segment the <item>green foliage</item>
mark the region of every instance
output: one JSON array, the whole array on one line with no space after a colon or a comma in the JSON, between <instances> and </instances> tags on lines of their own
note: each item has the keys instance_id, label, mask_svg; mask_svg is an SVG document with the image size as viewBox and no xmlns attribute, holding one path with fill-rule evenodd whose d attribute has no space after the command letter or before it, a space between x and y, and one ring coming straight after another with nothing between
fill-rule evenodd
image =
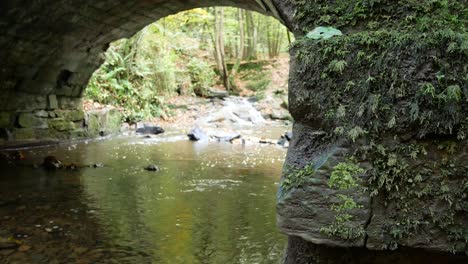
<instances>
[{"instance_id":1,"label":"green foliage","mask_svg":"<svg viewBox=\"0 0 468 264\"><path fill-rule=\"evenodd\" d=\"M257 80L253 80L247 83L246 88L252 91L258 92L263 91L264 91L267 89L271 82L271 80L269 76L263 76L263 77Z\"/></svg>"},{"instance_id":2,"label":"green foliage","mask_svg":"<svg viewBox=\"0 0 468 264\"><path fill-rule=\"evenodd\" d=\"M342 239L349 240L354 240L363 237L366 233L363 227L352 222L353 216L349 212L354 209L363 208L359 205L350 197L345 195L339 194L337 196L340 202L332 205L331 209L336 213L334 221L329 225L321 228L320 231L330 237L338 237Z\"/></svg>"},{"instance_id":3,"label":"green foliage","mask_svg":"<svg viewBox=\"0 0 468 264\"><path fill-rule=\"evenodd\" d=\"M355 176L360 173L365 171L357 165L353 163L347 162L349 163L340 163L333 168L328 184L330 188L341 190L345 190L358 187L359 186L356 181Z\"/></svg>"},{"instance_id":4,"label":"green foliage","mask_svg":"<svg viewBox=\"0 0 468 264\"><path fill-rule=\"evenodd\" d=\"M193 89L196 95L203 96L208 96L208 89L214 85L215 81L215 74L213 68L206 62L200 59L193 57L187 65L188 70L191 78L192 84Z\"/></svg>"},{"instance_id":5,"label":"green foliage","mask_svg":"<svg viewBox=\"0 0 468 264\"><path fill-rule=\"evenodd\" d=\"M353 222L353 216L349 213L353 210L362 208L362 206L357 204L353 198L347 195L342 194L338 194L337 197L340 201L340 202L333 204L330 209L335 212L335 220L329 225L322 227L320 231L330 237L336 237L347 240L354 240L363 237L365 233L364 227ZM356 175L365 171L354 163L350 162L340 163L333 167L331 175L327 185L332 189L343 191L351 189L355 189L360 186L357 182Z\"/></svg>"},{"instance_id":6,"label":"green foliage","mask_svg":"<svg viewBox=\"0 0 468 264\"><path fill-rule=\"evenodd\" d=\"M464 60L468 55L468 50L459 47L468 46L468 34L454 32L446 29L427 33L408 33L385 29L369 32L359 32L352 35L324 40L315 40L303 39L296 41L293 48L296 52L296 57L301 66L292 78L308 79L308 82L298 82L304 91L310 91L303 100L314 106L317 110L315 118L328 120L335 125L336 132L341 135L345 134L354 141L362 136L417 128L420 137L430 134L456 135L461 139L465 138L468 127L468 120L465 115L468 111L468 101L463 88L468 75L468 68ZM416 68L427 68L429 64L437 74L422 71L419 75L408 75L408 70ZM339 116L337 111L342 105L346 105L346 116ZM456 43L450 53L446 51L449 43Z\"/></svg>"},{"instance_id":7,"label":"green foliage","mask_svg":"<svg viewBox=\"0 0 468 264\"><path fill-rule=\"evenodd\" d=\"M287 168L285 174L284 178L281 184L282 190L283 188L283 193L286 193L291 190L300 187L307 182L308 179L315 173L314 164L309 164L301 168Z\"/></svg>"},{"instance_id":8,"label":"green foliage","mask_svg":"<svg viewBox=\"0 0 468 264\"><path fill-rule=\"evenodd\" d=\"M372 143L368 146L361 147L356 153L357 157L372 157L372 169L368 172L370 176L367 189L372 197L378 197L388 208L394 208L393 212L388 214L384 228L385 235L388 239L387 249L395 249L399 243L419 232L425 232L427 226L431 226L432 230L437 229L446 234L455 251L465 251L468 247L468 229L463 225L462 216L466 207L467 180L468 168L461 165L466 163L464 159L457 156L457 143L452 140L442 140L433 142L425 142L417 144L396 144L385 146L381 144ZM430 158L427 153L431 153Z\"/></svg>"},{"instance_id":9,"label":"green foliage","mask_svg":"<svg viewBox=\"0 0 468 264\"><path fill-rule=\"evenodd\" d=\"M348 65L346 61L342 60L334 60L330 62L329 69L334 72L336 72L341 74L346 67Z\"/></svg>"},{"instance_id":10,"label":"green foliage","mask_svg":"<svg viewBox=\"0 0 468 264\"><path fill-rule=\"evenodd\" d=\"M176 91L186 94L193 92L200 96L206 96L209 88L213 87L217 78L214 69L212 30L215 24L214 17L210 9L195 9L164 18L159 21L148 26L131 38L113 43L105 54L105 62L93 75L86 90L86 97L103 104L110 104L124 109L125 118L129 121L147 119L165 114L167 109L164 104L165 97L174 95ZM239 34L238 8L226 8L224 38L227 59L233 59L237 61L238 47L240 38ZM285 43L286 31L277 20L254 13L255 23L249 26L255 26L259 29L267 29L271 26L283 34L275 34L276 44ZM250 70L258 77L263 71L263 66L272 62L264 60L250 64L242 63L240 73L248 67L257 67ZM255 48L267 53L267 45L273 36L266 34L258 34L256 41L249 41L259 46ZM249 84L253 90L262 91L269 85L269 80L257 78ZM277 48L282 51L286 51L286 45L280 44Z\"/></svg>"},{"instance_id":11,"label":"green foliage","mask_svg":"<svg viewBox=\"0 0 468 264\"><path fill-rule=\"evenodd\" d=\"M437 0L406 0L394 2L386 0L333 1L319 0L315 1L297 0L290 0L297 7L296 19L299 24L299 28L305 32L308 32L318 26L330 25L336 28L343 28L356 27L365 30L373 30L377 28L389 27L395 27L400 30L413 29L420 31L429 31L435 28L448 28L456 30L462 30L467 26L468 8L464 1Z\"/></svg>"},{"instance_id":12,"label":"green foliage","mask_svg":"<svg viewBox=\"0 0 468 264\"><path fill-rule=\"evenodd\" d=\"M306 91L300 99L308 109L315 109L312 124L323 121L326 125L321 128L332 138L347 137L353 141L365 136L367 141L359 141L362 145L356 155L359 161L372 163L369 182L363 184L370 195L384 204L387 209L383 229L376 235L388 242L384 249L395 249L414 235L431 231L447 238L453 252L466 252L468 248L468 230L466 226L466 179L468 172L465 159L455 147L465 144L468 128L468 94L466 86L468 79L468 67L465 62L468 55L468 36L466 29L468 18L468 7L464 1L434 0L409 0L397 1L375 0L339 1L315 1L291 0L297 9L296 20L304 34L321 25L329 25L343 30L344 36L314 40L304 37L295 42L293 49L298 63L296 74L290 77L298 85L297 90ZM341 202L331 207L337 215L334 222L321 230L326 234L346 239L354 236L349 230L357 227L352 225L352 212L337 212L354 206L349 199L341 197ZM411 138L411 144L401 142L405 136ZM434 138L440 139L439 144L434 144Z\"/></svg>"},{"instance_id":13,"label":"green foliage","mask_svg":"<svg viewBox=\"0 0 468 264\"><path fill-rule=\"evenodd\" d=\"M95 72L88 85L85 96L103 104L110 104L124 108L124 118L131 120L139 120L154 116L158 116L163 113L163 103L161 95L169 90L174 89L173 85L170 65L161 60L152 64L142 62L135 59L137 55L138 35L135 39L119 41L113 44L105 54L106 59L103 65ZM166 66L162 71L154 69L155 65ZM155 84L159 85L159 91L155 88Z\"/></svg>"}]
</instances>

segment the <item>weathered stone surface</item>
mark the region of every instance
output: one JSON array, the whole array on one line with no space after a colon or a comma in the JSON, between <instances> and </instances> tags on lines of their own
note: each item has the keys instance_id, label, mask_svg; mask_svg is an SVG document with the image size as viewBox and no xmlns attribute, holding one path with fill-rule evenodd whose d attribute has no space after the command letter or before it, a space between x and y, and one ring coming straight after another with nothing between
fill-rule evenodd
<instances>
[{"instance_id":1,"label":"weathered stone surface","mask_svg":"<svg viewBox=\"0 0 468 264\"><path fill-rule=\"evenodd\" d=\"M20 127L25 128L47 128L47 119L46 119L39 117L32 113L20 113L18 119L18 123Z\"/></svg>"},{"instance_id":2,"label":"weathered stone surface","mask_svg":"<svg viewBox=\"0 0 468 264\"><path fill-rule=\"evenodd\" d=\"M5 111L12 111L31 112L35 110L46 109L47 107L47 95L38 95L16 92L12 91L12 92L3 93L0 97L0 101L1 109Z\"/></svg>"},{"instance_id":3,"label":"weathered stone surface","mask_svg":"<svg viewBox=\"0 0 468 264\"><path fill-rule=\"evenodd\" d=\"M63 132L64 131L68 131L76 129L76 128L75 124L71 121L63 118L57 118L53 119L50 119L48 122L50 128Z\"/></svg>"},{"instance_id":4,"label":"weathered stone surface","mask_svg":"<svg viewBox=\"0 0 468 264\"><path fill-rule=\"evenodd\" d=\"M189 139L189 140L194 141L207 141L209 138L207 134L200 128L196 127L197 128L192 129L187 135Z\"/></svg>"},{"instance_id":5,"label":"weathered stone surface","mask_svg":"<svg viewBox=\"0 0 468 264\"><path fill-rule=\"evenodd\" d=\"M67 110L81 109L82 105L82 98L70 97L59 97L58 100L58 104L60 109L69 109Z\"/></svg>"},{"instance_id":6,"label":"weathered stone surface","mask_svg":"<svg viewBox=\"0 0 468 264\"><path fill-rule=\"evenodd\" d=\"M164 129L158 126L150 125L146 125L146 124L141 127L137 128L136 132L138 133L145 134L153 134L155 135L162 134L165 132Z\"/></svg>"},{"instance_id":7,"label":"weathered stone surface","mask_svg":"<svg viewBox=\"0 0 468 264\"><path fill-rule=\"evenodd\" d=\"M12 125L12 113L10 112L0 112L0 127L5 128L11 127Z\"/></svg>"},{"instance_id":8,"label":"weathered stone surface","mask_svg":"<svg viewBox=\"0 0 468 264\"><path fill-rule=\"evenodd\" d=\"M49 95L48 98L48 109L52 109L51 110L59 108L58 107L58 103L56 95Z\"/></svg>"},{"instance_id":9,"label":"weathered stone surface","mask_svg":"<svg viewBox=\"0 0 468 264\"><path fill-rule=\"evenodd\" d=\"M34 113L36 117L47 118L49 117L49 113L47 111L43 110L41 110L34 112Z\"/></svg>"},{"instance_id":10,"label":"weathered stone surface","mask_svg":"<svg viewBox=\"0 0 468 264\"><path fill-rule=\"evenodd\" d=\"M54 112L57 117L64 118L65 120L74 121L72 122L83 120L85 116L84 111L80 110L58 110Z\"/></svg>"},{"instance_id":11,"label":"weathered stone surface","mask_svg":"<svg viewBox=\"0 0 468 264\"><path fill-rule=\"evenodd\" d=\"M33 140L36 138L35 134L35 130L32 128L23 128L19 129L15 129L13 133L14 138L18 141Z\"/></svg>"},{"instance_id":12,"label":"weathered stone surface","mask_svg":"<svg viewBox=\"0 0 468 264\"><path fill-rule=\"evenodd\" d=\"M421 249L400 249L392 251L376 251L363 248L354 248L350 249L344 248L331 247L324 245L319 245L308 242L298 237L291 236L288 240L286 251L283 264L373 264L415 264L438 263L451 263L456 264L466 263L466 257L462 256L456 256L448 254L442 254Z\"/></svg>"},{"instance_id":13,"label":"weathered stone surface","mask_svg":"<svg viewBox=\"0 0 468 264\"><path fill-rule=\"evenodd\" d=\"M122 121L122 115L117 109L113 108L105 108L101 110L96 110L87 112L85 118L85 126L87 134L92 137L110 135L120 132L121 125Z\"/></svg>"},{"instance_id":14,"label":"weathered stone surface","mask_svg":"<svg viewBox=\"0 0 468 264\"><path fill-rule=\"evenodd\" d=\"M278 224L281 230L288 234L300 237L308 241L318 244L324 244L333 246L350 247L361 247L365 246L365 236L363 235L358 238L349 240L344 240L337 237L331 237L323 232L322 229L330 225L335 219L336 214L332 209L333 205L339 203L338 195L343 194L353 198L363 208L357 208L349 213L354 218L346 224L350 226L365 228L371 216L371 199L361 193L354 190L344 191L332 190L328 184L332 167L341 162L346 162L344 153L350 153L349 149L338 144L331 144L323 146L320 150L311 151L313 147L321 137L321 133L316 133L312 127L304 126L296 124L294 128L294 137L289 148L294 150L288 153L287 162L291 167L300 168L307 166L309 164L314 164L315 173L309 177L301 188L295 189L289 192L280 187L278 195L277 209L278 215Z\"/></svg>"},{"instance_id":15,"label":"weathered stone surface","mask_svg":"<svg viewBox=\"0 0 468 264\"><path fill-rule=\"evenodd\" d=\"M277 108L279 109L272 109L270 116L271 119L276 120L288 120L292 121L293 120L292 117L287 110Z\"/></svg>"}]
</instances>

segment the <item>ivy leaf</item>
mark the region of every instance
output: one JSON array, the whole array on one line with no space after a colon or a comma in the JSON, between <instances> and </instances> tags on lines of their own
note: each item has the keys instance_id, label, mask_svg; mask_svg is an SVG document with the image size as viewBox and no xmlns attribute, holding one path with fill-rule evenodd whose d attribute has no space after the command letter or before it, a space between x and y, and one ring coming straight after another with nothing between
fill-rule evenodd
<instances>
[{"instance_id":1,"label":"ivy leaf","mask_svg":"<svg viewBox=\"0 0 468 264\"><path fill-rule=\"evenodd\" d=\"M307 38L316 40L323 39L328 39L335 36L339 36L343 35L341 31L335 28L331 27L318 27L313 30L306 35Z\"/></svg>"}]
</instances>

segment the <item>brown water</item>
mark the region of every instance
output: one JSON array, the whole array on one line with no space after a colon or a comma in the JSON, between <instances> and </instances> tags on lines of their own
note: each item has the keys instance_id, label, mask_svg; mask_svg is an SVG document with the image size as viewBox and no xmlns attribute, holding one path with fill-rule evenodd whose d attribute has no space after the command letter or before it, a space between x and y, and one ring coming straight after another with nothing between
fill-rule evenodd
<instances>
[{"instance_id":1,"label":"brown water","mask_svg":"<svg viewBox=\"0 0 468 264\"><path fill-rule=\"evenodd\" d=\"M253 144L245 146L226 143L192 143L176 134L170 134L157 139L121 138L103 141L38 148L23 151L27 159L21 166L2 165L0 180L0 237L13 237L31 248L21 252L0 250L0 263L279 263L286 238L278 232L275 225L275 195L286 150L279 147ZM106 166L102 168L83 168L76 172L68 171L49 172L29 165L39 164L46 155L54 155L64 162L84 165L101 163ZM148 172L143 169L150 164L156 164L161 168L161 172Z\"/></svg>"}]
</instances>

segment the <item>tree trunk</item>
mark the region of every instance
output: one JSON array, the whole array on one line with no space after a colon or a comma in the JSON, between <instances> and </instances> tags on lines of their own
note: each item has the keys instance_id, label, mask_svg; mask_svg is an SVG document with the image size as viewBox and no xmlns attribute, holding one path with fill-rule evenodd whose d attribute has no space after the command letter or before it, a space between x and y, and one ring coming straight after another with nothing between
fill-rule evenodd
<instances>
[{"instance_id":1,"label":"tree trunk","mask_svg":"<svg viewBox=\"0 0 468 264\"><path fill-rule=\"evenodd\" d=\"M240 65L242 58L244 58L245 38L244 27L244 23L242 11L241 9L238 9L239 29L239 42L237 51L237 55L236 62L233 68L232 67L231 76L233 77L236 75Z\"/></svg>"},{"instance_id":2,"label":"tree trunk","mask_svg":"<svg viewBox=\"0 0 468 264\"><path fill-rule=\"evenodd\" d=\"M257 53L256 51L258 39L258 33L257 26L254 20L253 12L249 11L245 11L246 30L247 36L247 44L246 51L244 59L253 60L257 58Z\"/></svg>"},{"instance_id":3,"label":"tree trunk","mask_svg":"<svg viewBox=\"0 0 468 264\"><path fill-rule=\"evenodd\" d=\"M217 66L223 80L223 84L228 92L230 89L229 76L227 67L225 59L224 34L224 7L215 7L215 44L216 56Z\"/></svg>"}]
</instances>

